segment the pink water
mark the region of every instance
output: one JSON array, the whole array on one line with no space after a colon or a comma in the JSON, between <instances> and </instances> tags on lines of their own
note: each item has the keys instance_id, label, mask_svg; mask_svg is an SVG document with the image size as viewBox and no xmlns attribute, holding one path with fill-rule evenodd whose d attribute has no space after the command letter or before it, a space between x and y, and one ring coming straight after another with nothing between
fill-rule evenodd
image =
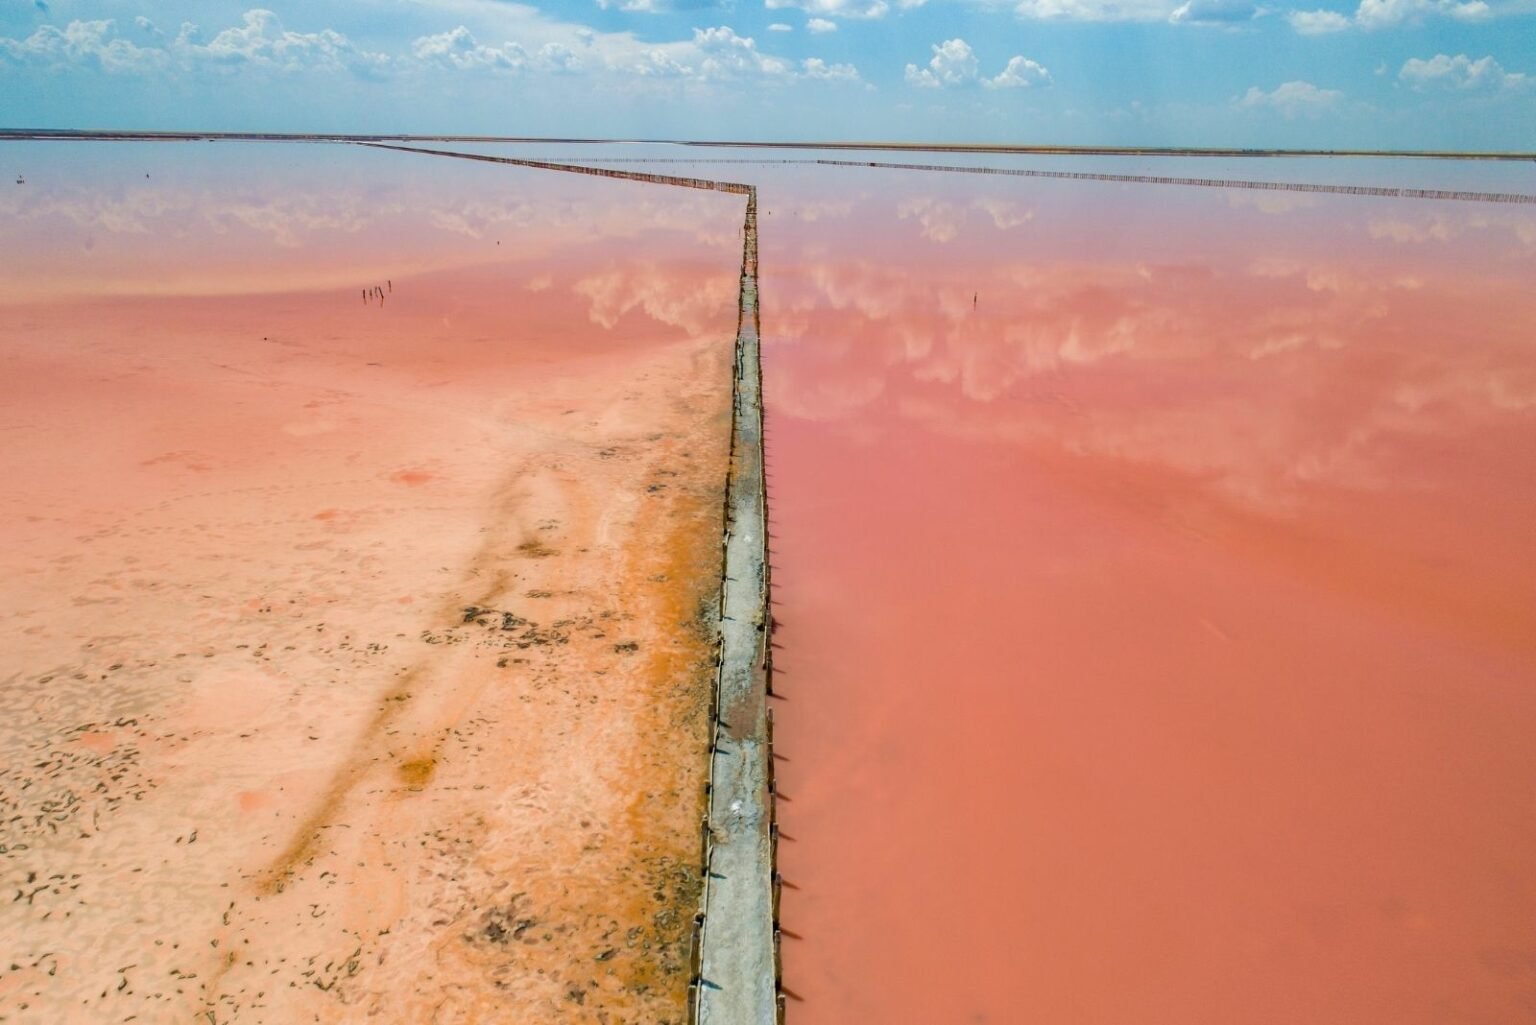
<instances>
[{"instance_id":1,"label":"pink water","mask_svg":"<svg viewBox=\"0 0 1536 1025\"><path fill-rule=\"evenodd\" d=\"M741 198L340 147L67 144L5 145L28 184L0 194L0 896L0 1024L608 1021L679 1022L684 1015L707 741L708 638L679 628L715 590L742 221Z\"/></svg>"},{"instance_id":2,"label":"pink water","mask_svg":"<svg viewBox=\"0 0 1536 1025\"><path fill-rule=\"evenodd\" d=\"M1536 437L1536 217L1498 207L1154 189L830 172L765 185L762 266L781 753L785 958L791 1024L881 1022L1079 1025L1536 1021Z\"/></svg>"}]
</instances>

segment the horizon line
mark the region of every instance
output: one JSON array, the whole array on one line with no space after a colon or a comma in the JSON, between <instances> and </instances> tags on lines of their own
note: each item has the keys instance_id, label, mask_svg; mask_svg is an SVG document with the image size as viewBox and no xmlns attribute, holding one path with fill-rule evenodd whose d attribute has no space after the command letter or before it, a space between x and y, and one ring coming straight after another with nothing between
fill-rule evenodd
<instances>
[{"instance_id":1,"label":"horizon line","mask_svg":"<svg viewBox=\"0 0 1536 1025\"><path fill-rule=\"evenodd\" d=\"M1209 157L1247 158L1266 157L1351 157L1536 162L1536 151L1240 147L1135 146L887 141L767 141L515 136L464 134L375 133L318 133L0 128L0 141L125 141L168 142L191 141L363 142L448 142L498 144L615 145L666 145L715 148L980 153L1034 155Z\"/></svg>"}]
</instances>

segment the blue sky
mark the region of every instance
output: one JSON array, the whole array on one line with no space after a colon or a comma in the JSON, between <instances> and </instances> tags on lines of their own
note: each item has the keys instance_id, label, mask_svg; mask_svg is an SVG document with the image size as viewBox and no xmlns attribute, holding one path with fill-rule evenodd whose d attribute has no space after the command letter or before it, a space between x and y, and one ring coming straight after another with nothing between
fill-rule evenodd
<instances>
[{"instance_id":1,"label":"blue sky","mask_svg":"<svg viewBox=\"0 0 1536 1025\"><path fill-rule=\"evenodd\" d=\"M257 5L204 0L0 0L0 126L325 131L397 131L759 139L878 139L1055 143L1536 149L1536 0L1275 0L817 0L308 0Z\"/></svg>"}]
</instances>

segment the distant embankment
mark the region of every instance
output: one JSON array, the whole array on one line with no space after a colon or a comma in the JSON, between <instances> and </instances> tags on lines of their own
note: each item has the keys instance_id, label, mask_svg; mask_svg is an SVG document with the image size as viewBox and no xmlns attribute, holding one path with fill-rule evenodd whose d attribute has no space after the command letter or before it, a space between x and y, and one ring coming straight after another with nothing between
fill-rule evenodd
<instances>
[{"instance_id":1,"label":"distant embankment","mask_svg":"<svg viewBox=\"0 0 1536 1025\"><path fill-rule=\"evenodd\" d=\"M389 143L449 142L479 144L651 144L717 148L968 153L1036 155L1257 158L1262 157L1365 157L1450 160L1536 161L1536 151L1246 148L1236 147L1110 146L1087 145L870 141L766 141L470 135L462 134L284 133L0 128L0 140L113 141L165 142L196 141L376 142Z\"/></svg>"},{"instance_id":2,"label":"distant embankment","mask_svg":"<svg viewBox=\"0 0 1536 1025\"><path fill-rule=\"evenodd\" d=\"M1525 204L1536 204L1536 194L1427 189L1400 187L1263 181L1243 179L1220 179L1089 172L1053 171L1030 169L831 160L816 160L817 165L1009 176L1167 185L1200 186L1219 188L1397 198Z\"/></svg>"},{"instance_id":3,"label":"distant embankment","mask_svg":"<svg viewBox=\"0 0 1536 1025\"><path fill-rule=\"evenodd\" d=\"M745 195L752 197L756 194L752 186L740 183L667 175L623 171L557 162L440 150L363 141L362 145L372 148L534 168L567 172L617 179L629 180Z\"/></svg>"}]
</instances>

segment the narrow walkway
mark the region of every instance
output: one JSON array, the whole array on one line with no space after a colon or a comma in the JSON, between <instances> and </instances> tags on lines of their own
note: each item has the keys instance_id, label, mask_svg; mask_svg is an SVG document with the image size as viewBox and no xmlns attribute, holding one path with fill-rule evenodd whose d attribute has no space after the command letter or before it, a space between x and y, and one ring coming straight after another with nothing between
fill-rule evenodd
<instances>
[{"instance_id":1,"label":"narrow walkway","mask_svg":"<svg viewBox=\"0 0 1536 1025\"><path fill-rule=\"evenodd\" d=\"M769 713L767 709L768 589L757 278L757 213L755 190L751 191L746 209L735 373L732 458L728 489L721 623L721 657L714 732L711 797L707 831L700 973L695 1002L698 1025L773 1025L779 1013L772 777Z\"/></svg>"}]
</instances>

